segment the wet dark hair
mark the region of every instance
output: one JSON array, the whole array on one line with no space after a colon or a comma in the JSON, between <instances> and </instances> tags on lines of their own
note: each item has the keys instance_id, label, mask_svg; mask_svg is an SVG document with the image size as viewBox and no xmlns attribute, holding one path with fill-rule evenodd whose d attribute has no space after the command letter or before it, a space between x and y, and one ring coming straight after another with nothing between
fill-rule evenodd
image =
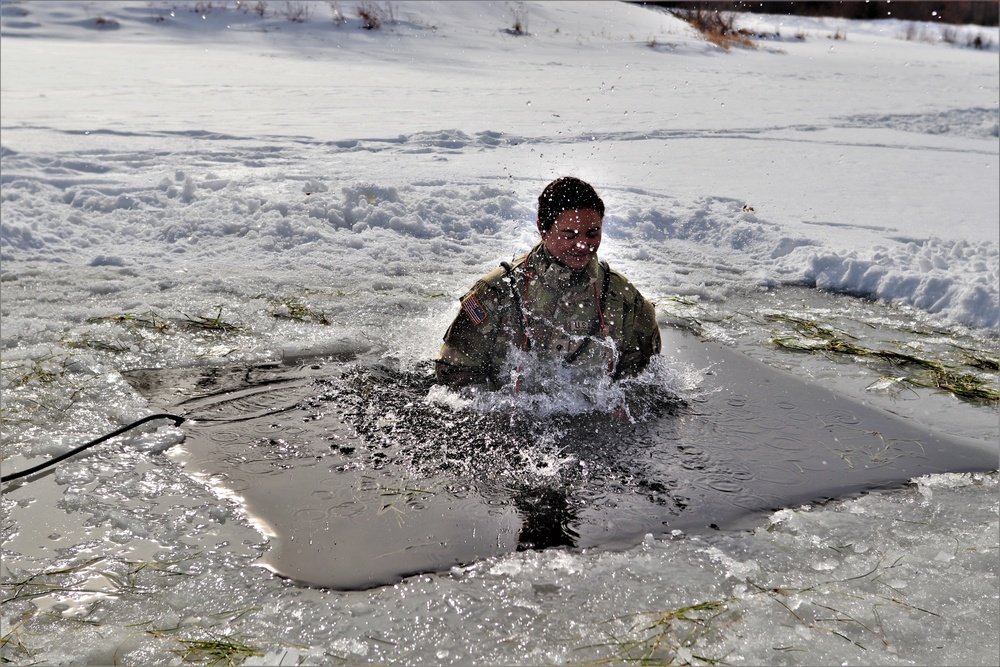
<instances>
[{"instance_id":1,"label":"wet dark hair","mask_svg":"<svg viewBox=\"0 0 1000 667\"><path fill-rule=\"evenodd\" d=\"M587 183L575 177L561 177L547 185L538 199L538 227L543 234L548 232L554 224L559 215L566 210L581 209L591 209L597 211L603 219L605 208L604 204L593 187Z\"/></svg>"}]
</instances>

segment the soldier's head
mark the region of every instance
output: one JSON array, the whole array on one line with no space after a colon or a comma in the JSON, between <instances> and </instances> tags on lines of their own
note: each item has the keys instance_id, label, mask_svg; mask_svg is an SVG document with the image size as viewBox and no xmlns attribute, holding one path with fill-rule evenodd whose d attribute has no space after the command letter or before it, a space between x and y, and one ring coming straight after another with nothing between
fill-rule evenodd
<instances>
[{"instance_id":1,"label":"soldier's head","mask_svg":"<svg viewBox=\"0 0 1000 667\"><path fill-rule=\"evenodd\" d=\"M576 177L562 177L548 184L538 199L538 215L537 224L545 248L561 263L574 269L583 269L596 254L601 241L603 216L605 211L604 204L592 186Z\"/></svg>"},{"instance_id":2,"label":"soldier's head","mask_svg":"<svg viewBox=\"0 0 1000 667\"><path fill-rule=\"evenodd\" d=\"M591 209L597 212L602 219L606 208L603 202L593 187L584 181L575 177L568 176L556 179L547 185L538 199L538 217L537 222L540 233L544 234L548 232L555 223L560 214L565 211L575 209Z\"/></svg>"}]
</instances>

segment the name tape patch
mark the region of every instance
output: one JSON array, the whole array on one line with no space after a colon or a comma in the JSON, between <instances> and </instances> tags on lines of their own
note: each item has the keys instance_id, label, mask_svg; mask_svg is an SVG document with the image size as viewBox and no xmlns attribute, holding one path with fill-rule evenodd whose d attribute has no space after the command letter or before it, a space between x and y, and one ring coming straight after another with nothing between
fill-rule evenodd
<instances>
[{"instance_id":1,"label":"name tape patch","mask_svg":"<svg viewBox=\"0 0 1000 667\"><path fill-rule=\"evenodd\" d=\"M475 294L470 294L462 301L461 306L465 313L474 324L478 325L487 319L488 315L476 298Z\"/></svg>"}]
</instances>

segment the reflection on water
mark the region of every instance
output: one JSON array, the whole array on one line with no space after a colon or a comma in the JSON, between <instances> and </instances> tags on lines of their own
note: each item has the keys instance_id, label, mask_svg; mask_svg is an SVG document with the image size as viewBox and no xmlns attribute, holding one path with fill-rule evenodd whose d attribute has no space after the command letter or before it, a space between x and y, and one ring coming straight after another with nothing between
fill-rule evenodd
<instances>
[{"instance_id":1,"label":"reflection on water","mask_svg":"<svg viewBox=\"0 0 1000 667\"><path fill-rule=\"evenodd\" d=\"M511 497L521 517L521 525L518 537L517 550L540 549L565 546L574 547L580 534L573 528L579 521L576 509L572 506L566 487L529 487L514 492Z\"/></svg>"},{"instance_id":2,"label":"reflection on water","mask_svg":"<svg viewBox=\"0 0 1000 667\"><path fill-rule=\"evenodd\" d=\"M189 473L205 479L225 496L238 499L273 543L263 563L275 572L305 584L347 589L381 585L418 572L436 571L517 550L629 545L652 534L737 527L762 512L907 481L926 472L994 469L996 454L980 444L939 436L762 365L728 349L665 330L671 360L625 388L630 412L593 409L594 393L577 412L545 410L543 418L527 408L544 400L537 396L502 397L504 408L468 397L443 400L429 367L408 371L331 362L293 368L278 365L244 368L133 372L129 379L154 402L192 417L182 459ZM679 398L663 369L672 364L704 369L702 387Z\"/></svg>"}]
</instances>

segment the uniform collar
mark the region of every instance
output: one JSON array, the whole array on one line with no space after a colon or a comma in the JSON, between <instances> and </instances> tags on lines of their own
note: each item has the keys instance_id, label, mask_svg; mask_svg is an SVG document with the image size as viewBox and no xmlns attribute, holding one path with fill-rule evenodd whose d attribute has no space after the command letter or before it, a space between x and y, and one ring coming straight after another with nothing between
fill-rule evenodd
<instances>
[{"instance_id":1,"label":"uniform collar","mask_svg":"<svg viewBox=\"0 0 1000 667\"><path fill-rule=\"evenodd\" d=\"M596 256L582 269L573 269L559 262L545 247L543 243L539 243L530 251L528 259L529 270L534 270L547 282L552 283L556 282L561 285L566 286L595 283L600 277L600 264Z\"/></svg>"}]
</instances>

